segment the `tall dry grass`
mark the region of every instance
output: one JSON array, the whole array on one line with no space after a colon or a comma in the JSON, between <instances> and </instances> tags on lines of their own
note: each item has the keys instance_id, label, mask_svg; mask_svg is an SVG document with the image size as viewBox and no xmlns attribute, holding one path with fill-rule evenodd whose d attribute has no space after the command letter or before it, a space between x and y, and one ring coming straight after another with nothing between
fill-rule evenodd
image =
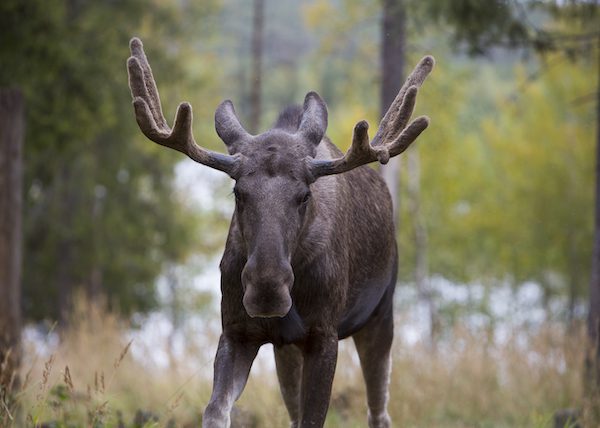
<instances>
[{"instance_id":1,"label":"tall dry grass","mask_svg":"<svg viewBox=\"0 0 600 428\"><path fill-rule=\"evenodd\" d=\"M184 426L184 421L196 427L201 414L199 403L207 402L210 392L210 377L212 373L212 361L196 364L193 369L184 370L185 362L174 360L168 367L160 367L151 362L151 354L160 350L146 348L132 341L130 324L109 313L94 306L79 304L72 318L68 329L60 332L51 331L44 342L25 340L21 391L17 395L17 409L14 413L12 422L8 417L0 418L0 426L49 426L53 427L106 426L163 426L168 423L174 426ZM137 346L137 357L132 356L132 346ZM190 360L197 351L190 345ZM157 348L167 343L156 343Z\"/></svg>"},{"instance_id":2,"label":"tall dry grass","mask_svg":"<svg viewBox=\"0 0 600 428\"><path fill-rule=\"evenodd\" d=\"M53 345L51 339L44 346L26 340L21 392L17 396L18 408L11 412L12 420L0 409L0 424L9 427L32 426L72 427L199 426L202 410L211 394L212 358L197 359L210 347L211 354L216 348L217 334L209 330L206 337L190 337L183 352L172 357L167 367L152 363L151 352L165 352L168 343L155 343L153 348L146 349L131 341L131 326L112 315L89 305L76 311L69 329L60 333L61 341ZM408 345L397 339L394 348L389 410L396 427L552 427L552 415L557 409L582 406L582 376L584 337L582 329L565 330L561 325L547 325L532 331L515 333L499 345L485 332L472 332L457 327L434 349L423 343ZM245 391L237 405L234 421L238 426L285 427L288 420L270 360L263 357L256 363ZM352 341L342 341L327 427L366 427L365 391Z\"/></svg>"},{"instance_id":3,"label":"tall dry grass","mask_svg":"<svg viewBox=\"0 0 600 428\"><path fill-rule=\"evenodd\" d=\"M485 332L474 333L457 327L450 338L435 349L422 343L407 347L398 341L394 346L393 373L390 388L390 413L396 424L403 427L541 427L552 426L552 417L556 410L580 406L582 402L582 370L584 337L581 330L571 334L555 326L545 326L534 334L515 334L502 345L493 342ZM366 410L360 377L357 373L345 380L346 386L338 385L337 394L347 394L344 407L349 423L342 426L354 426L350 421L359 420ZM355 426L365 426L359 422Z\"/></svg>"}]
</instances>

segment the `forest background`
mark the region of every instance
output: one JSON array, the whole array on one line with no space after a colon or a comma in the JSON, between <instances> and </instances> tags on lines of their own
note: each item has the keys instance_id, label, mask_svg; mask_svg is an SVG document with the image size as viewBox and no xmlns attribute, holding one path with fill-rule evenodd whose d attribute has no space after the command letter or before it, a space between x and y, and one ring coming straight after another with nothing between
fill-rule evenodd
<instances>
[{"instance_id":1,"label":"forest background","mask_svg":"<svg viewBox=\"0 0 600 428\"><path fill-rule=\"evenodd\" d=\"M354 123L366 118L373 127L411 68L426 53L436 57L436 68L420 92L416 114L427 114L433 123L408 152L383 172L396 200L400 259L391 412L397 426L552 426L567 407L572 418L592 422L598 402L597 327L600 316L600 246L593 258L597 220L596 173L600 47L600 6L597 1L252 0L164 1L4 0L0 8L0 129L20 141L20 157L5 142L1 185L0 287L3 312L1 352L3 363L1 425L96 426L197 425L210 392L212 358L220 328L218 263L234 204L231 179L144 139L135 123L125 67L130 37L140 36L152 64L168 120L182 99L193 105L196 141L211 150L224 151L213 127L214 108L225 98L232 99L246 128L259 132L266 130L284 106L301 102L306 91L317 90L329 105L329 138L343 150L348 148ZM284 426L288 420L277 387L269 348L262 350L233 422L241 426ZM327 426L365 426L365 393L352 345L343 343ZM3 379L12 363L21 368Z\"/></svg>"}]
</instances>

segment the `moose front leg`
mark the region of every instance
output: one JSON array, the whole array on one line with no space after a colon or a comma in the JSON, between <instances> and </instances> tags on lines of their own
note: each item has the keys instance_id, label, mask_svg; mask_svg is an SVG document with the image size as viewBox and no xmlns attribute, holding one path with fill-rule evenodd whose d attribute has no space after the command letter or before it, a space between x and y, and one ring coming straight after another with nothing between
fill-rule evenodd
<instances>
[{"instance_id":1,"label":"moose front leg","mask_svg":"<svg viewBox=\"0 0 600 428\"><path fill-rule=\"evenodd\" d=\"M214 363L214 376L213 389L210 401L203 415L202 424L204 428L222 427L226 428L230 426L230 413L234 403L238 399L246 384L251 367L259 349L259 345L239 342L222 333Z\"/></svg>"},{"instance_id":2,"label":"moose front leg","mask_svg":"<svg viewBox=\"0 0 600 428\"><path fill-rule=\"evenodd\" d=\"M313 427L322 427L325 421L330 399L332 384L336 367L338 347L338 339L337 334L328 334L324 335L314 336L307 339L303 350L304 360L302 380L301 403L301 419L300 428Z\"/></svg>"}]
</instances>

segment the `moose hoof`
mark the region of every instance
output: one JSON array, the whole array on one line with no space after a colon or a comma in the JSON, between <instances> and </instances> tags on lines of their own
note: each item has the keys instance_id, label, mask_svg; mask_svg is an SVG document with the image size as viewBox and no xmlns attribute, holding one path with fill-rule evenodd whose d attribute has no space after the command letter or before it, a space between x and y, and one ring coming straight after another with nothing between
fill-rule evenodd
<instances>
[{"instance_id":1,"label":"moose hoof","mask_svg":"<svg viewBox=\"0 0 600 428\"><path fill-rule=\"evenodd\" d=\"M387 412L377 415L373 415L369 413L368 418L368 424L369 428L387 428L391 427L391 419Z\"/></svg>"},{"instance_id":2,"label":"moose hoof","mask_svg":"<svg viewBox=\"0 0 600 428\"><path fill-rule=\"evenodd\" d=\"M202 428L229 428L231 425L230 414L223 409L217 405L210 403L207 407L202 417Z\"/></svg>"}]
</instances>

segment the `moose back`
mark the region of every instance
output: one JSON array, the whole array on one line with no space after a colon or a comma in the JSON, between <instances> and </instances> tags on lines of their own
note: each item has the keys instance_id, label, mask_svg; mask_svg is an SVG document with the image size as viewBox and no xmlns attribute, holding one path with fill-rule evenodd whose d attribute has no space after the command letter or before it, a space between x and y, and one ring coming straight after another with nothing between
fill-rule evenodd
<instances>
[{"instance_id":1,"label":"moose back","mask_svg":"<svg viewBox=\"0 0 600 428\"><path fill-rule=\"evenodd\" d=\"M234 179L235 207L221 263L222 330L214 364L213 394L203 415L203 427L226 427L230 425L230 412L245 386L252 363L261 345L272 342L281 392L293 427L322 427L325 421L337 359L338 340L352 336L359 356L367 391L369 427L388 427L391 423L387 408L393 334L393 298L397 268L397 253L390 196L386 185L375 171L365 165L374 161L384 163L405 150L429 124L428 117L419 117L409 123L419 88L434 66L434 60L429 55L423 58L408 78L381 122L375 137L370 141L365 120L356 124L350 149L344 155L325 136L328 120L327 106L316 92L308 92L302 106L290 106L281 113L273 128L259 135L250 135L241 125L230 100L218 105L215 115L216 132L226 145L228 154L212 152L197 145L192 134L192 110L188 103L179 104L173 128L169 127L162 113L158 91L140 39L135 38L130 42L131 56L128 60L129 83L137 122L142 132L152 141L184 153L197 162L224 172Z\"/></svg>"}]
</instances>

